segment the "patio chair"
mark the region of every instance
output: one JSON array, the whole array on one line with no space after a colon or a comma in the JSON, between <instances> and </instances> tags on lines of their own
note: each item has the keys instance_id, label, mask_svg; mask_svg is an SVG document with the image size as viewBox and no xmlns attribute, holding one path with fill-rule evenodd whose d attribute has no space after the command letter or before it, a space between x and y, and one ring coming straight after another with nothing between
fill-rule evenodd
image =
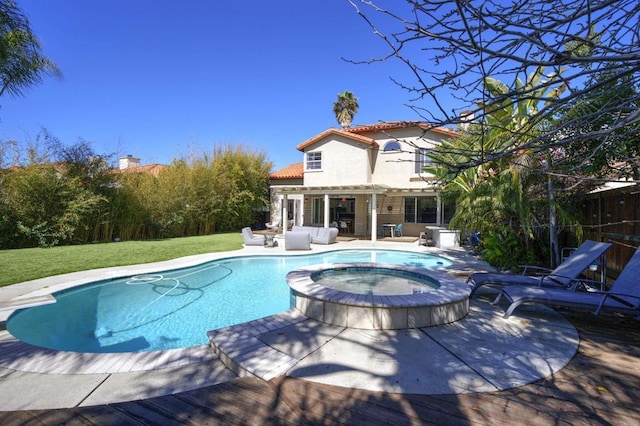
<instances>
[{"instance_id":1,"label":"patio chair","mask_svg":"<svg viewBox=\"0 0 640 426\"><path fill-rule=\"evenodd\" d=\"M271 231L276 232L279 230L280 222L281 221L272 221L274 222L266 223L265 226Z\"/></svg>"},{"instance_id":2,"label":"patio chair","mask_svg":"<svg viewBox=\"0 0 640 426\"><path fill-rule=\"evenodd\" d=\"M503 288L493 303L498 304L503 296L510 303L503 317L508 318L516 308L525 303L541 303L547 305L577 309L595 309L594 315L598 315L602 311L609 311L640 316L640 282L638 278L640 274L640 247L632 257L608 291L593 290L589 291L577 291L575 287L569 289L545 287L536 287L516 285Z\"/></svg>"},{"instance_id":3,"label":"patio chair","mask_svg":"<svg viewBox=\"0 0 640 426\"><path fill-rule=\"evenodd\" d=\"M340 221L340 232L348 233L348 225L346 221Z\"/></svg>"},{"instance_id":4,"label":"patio chair","mask_svg":"<svg viewBox=\"0 0 640 426\"><path fill-rule=\"evenodd\" d=\"M403 224L401 223L399 224L397 224L395 230L395 235L396 237L400 237L403 236Z\"/></svg>"},{"instance_id":5,"label":"patio chair","mask_svg":"<svg viewBox=\"0 0 640 426\"><path fill-rule=\"evenodd\" d=\"M470 298L472 298L478 289L485 285L496 286L501 287L515 284L536 286L539 287L547 286L556 287L563 287L575 285L580 274L598 261L612 245L611 243L598 242L590 240L586 240L582 245L573 251L569 257L557 267L553 271L546 269L544 273L536 275L526 275L529 271L534 270L540 271L545 268L530 266L525 266L521 275L514 274L492 273L477 273L471 274L466 281L473 286L471 291Z\"/></svg>"},{"instance_id":6,"label":"patio chair","mask_svg":"<svg viewBox=\"0 0 640 426\"><path fill-rule=\"evenodd\" d=\"M265 242L265 235L254 235L250 227L246 227L242 228L242 232L243 240L245 246L264 246Z\"/></svg>"}]
</instances>

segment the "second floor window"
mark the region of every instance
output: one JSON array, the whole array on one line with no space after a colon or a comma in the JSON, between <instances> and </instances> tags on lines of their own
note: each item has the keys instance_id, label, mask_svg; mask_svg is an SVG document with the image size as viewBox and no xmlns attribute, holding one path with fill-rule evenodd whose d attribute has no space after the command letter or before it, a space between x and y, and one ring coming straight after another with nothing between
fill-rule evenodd
<instances>
[{"instance_id":1,"label":"second floor window","mask_svg":"<svg viewBox=\"0 0 640 426\"><path fill-rule=\"evenodd\" d=\"M306 154L306 169L309 170L321 170L322 168L322 156L321 152L310 152Z\"/></svg>"},{"instance_id":2,"label":"second floor window","mask_svg":"<svg viewBox=\"0 0 640 426\"><path fill-rule=\"evenodd\" d=\"M428 154L432 150L428 149L417 149L415 152L415 173L423 173L423 167L430 166L432 163L432 161Z\"/></svg>"}]
</instances>

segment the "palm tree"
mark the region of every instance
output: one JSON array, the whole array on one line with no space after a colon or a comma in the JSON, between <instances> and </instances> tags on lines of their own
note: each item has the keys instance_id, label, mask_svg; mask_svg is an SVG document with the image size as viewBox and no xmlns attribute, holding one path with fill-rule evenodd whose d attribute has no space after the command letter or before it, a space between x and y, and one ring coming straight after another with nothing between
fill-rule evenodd
<instances>
[{"instance_id":1,"label":"palm tree","mask_svg":"<svg viewBox=\"0 0 640 426\"><path fill-rule=\"evenodd\" d=\"M60 72L56 65L40 52L40 45L38 40L31 30L28 20L17 6L13 0L3 0L0 4L0 97L6 93L16 96L22 95L24 89L41 82L44 76L49 75L61 76Z\"/></svg>"},{"instance_id":2,"label":"palm tree","mask_svg":"<svg viewBox=\"0 0 640 426\"><path fill-rule=\"evenodd\" d=\"M537 169L544 173L544 165L550 161L544 152L536 152L527 143L536 136L540 127L546 124L543 120L535 120L540 106L544 107L547 103L561 95L565 88L559 73L545 74L543 67L539 67L530 74L525 82L517 80L516 86L521 94L518 98L507 97L510 89L497 79L486 77L484 84L493 101L487 104L479 103L479 107L484 110L484 121L471 126L457 139L443 142L431 156L434 165L424 170L447 182L444 188L458 195L458 207L451 226L462 226L468 229L479 228L506 227L514 230L526 244L533 239L535 226L541 219L534 214L529 194L539 182L530 172ZM551 264L556 266L558 258L557 208L551 176L547 175L547 199L549 207L549 232ZM540 85L542 79L546 79L546 84Z\"/></svg>"},{"instance_id":3,"label":"palm tree","mask_svg":"<svg viewBox=\"0 0 640 426\"><path fill-rule=\"evenodd\" d=\"M354 116L357 112L359 107L357 97L354 96L352 92L344 91L342 94L338 94L338 98L333 107L333 112L335 113L336 119L342 128L347 128L351 125Z\"/></svg>"}]
</instances>

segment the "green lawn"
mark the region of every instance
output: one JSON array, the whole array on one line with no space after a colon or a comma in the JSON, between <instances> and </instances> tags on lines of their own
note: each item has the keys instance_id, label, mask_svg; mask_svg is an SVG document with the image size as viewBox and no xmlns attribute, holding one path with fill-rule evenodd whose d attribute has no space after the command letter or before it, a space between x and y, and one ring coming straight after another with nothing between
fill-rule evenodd
<instances>
[{"instance_id":1,"label":"green lawn","mask_svg":"<svg viewBox=\"0 0 640 426\"><path fill-rule=\"evenodd\" d=\"M134 241L92 244L75 246L67 246L48 248L34 248L14 250L0 250L0 287L16 283L59 274L106 267L128 265L162 261L190 255L235 250L242 248L242 238L240 233L231 233L203 236L147 241Z\"/></svg>"}]
</instances>

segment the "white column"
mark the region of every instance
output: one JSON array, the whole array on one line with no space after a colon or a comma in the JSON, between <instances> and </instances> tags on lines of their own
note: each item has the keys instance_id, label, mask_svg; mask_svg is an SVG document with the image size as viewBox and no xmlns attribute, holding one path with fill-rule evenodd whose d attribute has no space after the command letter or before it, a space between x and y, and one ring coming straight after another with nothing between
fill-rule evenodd
<instances>
[{"instance_id":1,"label":"white column","mask_svg":"<svg viewBox=\"0 0 640 426\"><path fill-rule=\"evenodd\" d=\"M437 213L436 224L437 226L441 226L442 222L442 205L441 198L439 194L436 195L437 205Z\"/></svg>"},{"instance_id":2,"label":"white column","mask_svg":"<svg viewBox=\"0 0 640 426\"><path fill-rule=\"evenodd\" d=\"M288 198L287 194L284 194L283 199L283 205L281 223L283 230L283 235L287 234L288 220Z\"/></svg>"},{"instance_id":3,"label":"white column","mask_svg":"<svg viewBox=\"0 0 640 426\"><path fill-rule=\"evenodd\" d=\"M299 201L298 199L294 199L293 206L293 216L292 214L293 220L293 224L296 225L297 223L297 218L299 205Z\"/></svg>"},{"instance_id":4,"label":"white column","mask_svg":"<svg viewBox=\"0 0 640 426\"><path fill-rule=\"evenodd\" d=\"M330 205L329 194L324 194L324 228L328 228L330 224L329 222L330 216L329 218L330 210Z\"/></svg>"},{"instance_id":5,"label":"white column","mask_svg":"<svg viewBox=\"0 0 640 426\"><path fill-rule=\"evenodd\" d=\"M371 211L371 243L375 243L377 239L377 197L376 193L373 193L371 199L370 207Z\"/></svg>"}]
</instances>

